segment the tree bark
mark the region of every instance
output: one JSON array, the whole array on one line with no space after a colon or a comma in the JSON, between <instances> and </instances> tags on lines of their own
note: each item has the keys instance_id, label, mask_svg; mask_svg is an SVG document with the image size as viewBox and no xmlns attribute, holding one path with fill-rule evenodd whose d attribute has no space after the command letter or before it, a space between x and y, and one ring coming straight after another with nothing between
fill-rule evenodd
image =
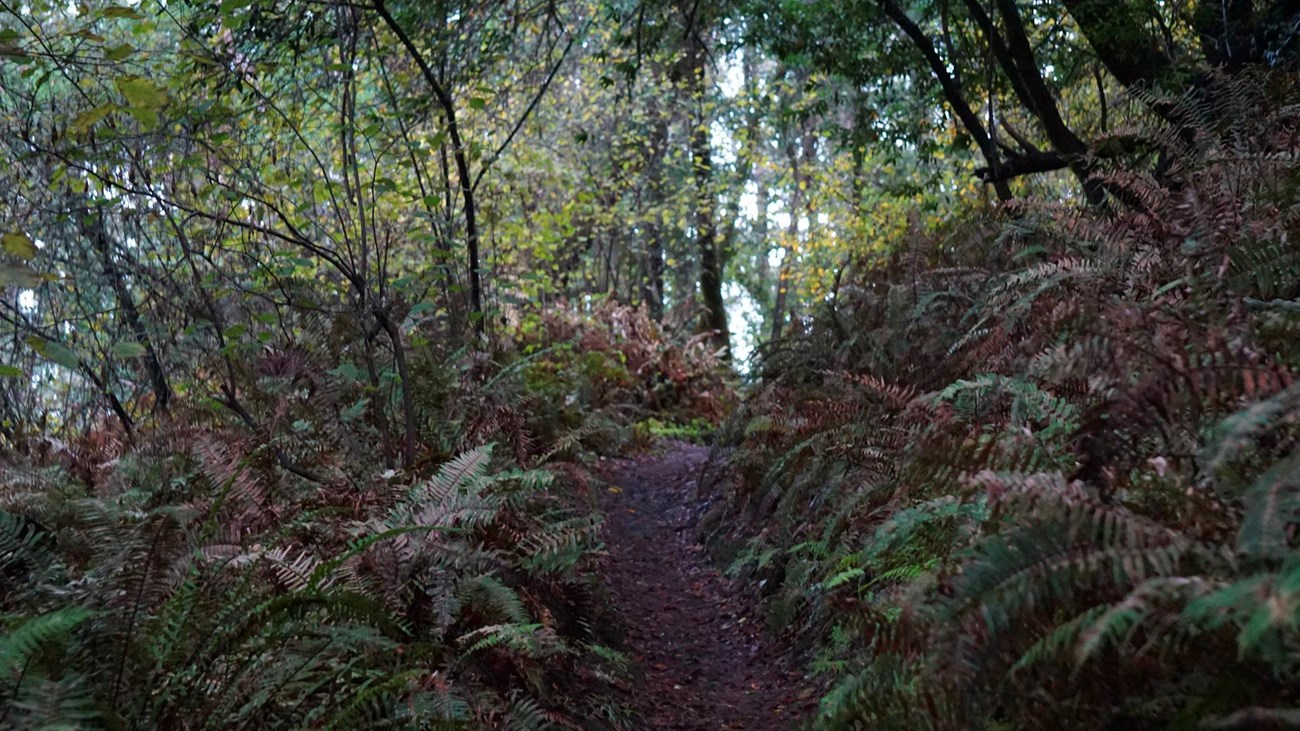
<instances>
[{"instance_id":1,"label":"tree bark","mask_svg":"<svg viewBox=\"0 0 1300 731\"><path fill-rule=\"evenodd\" d=\"M1007 31L1009 66L1007 72L1018 78L1023 85L1029 106L1042 125L1047 136L1053 147L1065 156L1070 169L1082 185L1088 202L1093 205L1101 205L1106 199L1099 182L1092 179L1092 167L1087 161L1089 146L1069 128L1059 111L1056 101L1039 68L1015 0L996 0ZM990 38L997 39L996 28L991 28Z\"/></svg>"},{"instance_id":2,"label":"tree bark","mask_svg":"<svg viewBox=\"0 0 1300 731\"><path fill-rule=\"evenodd\" d=\"M485 330L485 317L483 313L478 230L473 180L470 173L467 151L460 133L453 99L412 39L397 22L381 0L374 5L376 12L397 38L417 65L443 111L462 198L465 218L470 291L470 309L475 333L481 336Z\"/></svg>"},{"instance_id":3,"label":"tree bark","mask_svg":"<svg viewBox=\"0 0 1300 731\"><path fill-rule=\"evenodd\" d=\"M724 359L730 359L730 338L724 299L722 293L722 266L717 247L716 201L713 190L713 173L708 120L703 108L706 89L706 51L700 30L688 34L683 58L690 97L697 114L689 118L692 125L689 142L695 185L695 202L692 219L700 261L699 290L705 311L704 328L711 333L712 343L722 351Z\"/></svg>"},{"instance_id":4,"label":"tree bark","mask_svg":"<svg viewBox=\"0 0 1300 731\"><path fill-rule=\"evenodd\" d=\"M964 96L961 86L948 71L947 65L924 32L894 0L879 0L881 9L903 31L922 54L939 84L946 100L956 116L975 141L986 160L990 174L982 178L992 184L999 198L1005 201L1014 197L1006 180L999 172L1002 162L996 144Z\"/></svg>"},{"instance_id":5,"label":"tree bark","mask_svg":"<svg viewBox=\"0 0 1300 731\"><path fill-rule=\"evenodd\" d=\"M650 108L653 126L649 139L648 163L646 167L646 182L651 214L645 225L646 237L645 268L640 299L646 304L652 318L660 323L664 315L664 270L665 264L664 229L659 217L659 206L663 200L663 159L668 136L670 116L652 100Z\"/></svg>"},{"instance_id":6,"label":"tree bark","mask_svg":"<svg viewBox=\"0 0 1300 731\"><path fill-rule=\"evenodd\" d=\"M144 349L145 367L155 399L154 411L166 411L171 403L173 393L152 338L144 324L133 295L130 291L113 256L112 245L102 217L102 213L85 210L81 216L81 232L89 241L99 256L103 270L115 295L130 333Z\"/></svg>"},{"instance_id":7,"label":"tree bark","mask_svg":"<svg viewBox=\"0 0 1300 731\"><path fill-rule=\"evenodd\" d=\"M401 340L400 332L386 311L379 309L374 312L375 319L388 337L392 348L395 362L401 382L401 392L404 428L403 449L403 467L409 469L414 465L417 438L413 389L404 346Z\"/></svg>"},{"instance_id":8,"label":"tree bark","mask_svg":"<svg viewBox=\"0 0 1300 731\"><path fill-rule=\"evenodd\" d=\"M1167 78L1175 66L1161 47L1159 41L1144 30L1144 24L1126 0L1063 0L1063 3L1104 66L1125 87L1140 85L1154 88Z\"/></svg>"}]
</instances>

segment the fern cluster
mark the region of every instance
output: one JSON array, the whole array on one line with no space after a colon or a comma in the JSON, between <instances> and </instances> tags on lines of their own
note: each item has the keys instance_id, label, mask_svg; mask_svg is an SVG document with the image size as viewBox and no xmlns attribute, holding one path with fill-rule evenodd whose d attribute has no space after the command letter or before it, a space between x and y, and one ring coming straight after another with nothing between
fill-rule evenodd
<instances>
[{"instance_id":1,"label":"fern cluster","mask_svg":"<svg viewBox=\"0 0 1300 731\"><path fill-rule=\"evenodd\" d=\"M1295 126L1300 92L1293 77L1237 77L1222 81L1216 94L1177 101L1188 124L1177 130L1144 132L1161 163L1152 174L1117 166L1103 173L1125 204L1083 211L1028 202L927 245L920 241L885 262L863 262L829 312L803 333L769 347L761 364L761 385L728 429L731 472L707 528L717 545L734 556L733 571L762 585L774 622L799 629L818 649L816 665L834 677L817 723L824 728L1094 728L1257 727L1292 723L1300 712L1300 431L1299 266L1293 245L1300 233L1300 159Z\"/></svg>"},{"instance_id":2,"label":"fern cluster","mask_svg":"<svg viewBox=\"0 0 1300 731\"><path fill-rule=\"evenodd\" d=\"M0 596L7 619L0 652L4 728L46 728L58 724L123 728L478 727L535 728L602 713L608 698L597 691L617 674L600 637L601 611L585 571L599 545L596 518L552 504L554 472L495 468L490 445L468 451L412 485L378 484L346 501L328 495L304 496L298 505L281 501L249 529L264 478L248 465L204 457L183 486L193 499L178 505L143 487L114 494L84 495L72 506L14 510L18 492L7 486L0 518L0 548L7 587ZM6 485L25 482L13 471Z\"/></svg>"}]
</instances>

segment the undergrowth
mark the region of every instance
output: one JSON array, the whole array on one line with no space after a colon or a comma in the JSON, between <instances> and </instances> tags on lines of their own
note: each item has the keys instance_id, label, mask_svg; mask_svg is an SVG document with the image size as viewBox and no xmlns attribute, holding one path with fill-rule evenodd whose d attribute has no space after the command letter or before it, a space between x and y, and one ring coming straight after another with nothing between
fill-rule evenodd
<instances>
[{"instance_id":1,"label":"undergrowth","mask_svg":"<svg viewBox=\"0 0 1300 731\"><path fill-rule=\"evenodd\" d=\"M1105 211L1026 201L934 240L915 240L883 261L862 261L829 307L802 332L767 347L758 365L759 383L725 430L719 450L730 464L705 530L739 575L761 587L772 623L801 637L829 686L815 726L828 729L1122 729L1291 727L1300 719L1300 442L1300 320L1300 160L1300 90L1293 77L1236 78L1200 99L1180 99L1182 128L1135 131L1152 152L1156 173L1114 165L1101 174L1117 201Z\"/></svg>"},{"instance_id":2,"label":"undergrowth","mask_svg":"<svg viewBox=\"0 0 1300 731\"><path fill-rule=\"evenodd\" d=\"M607 305L607 324L574 329L568 315L550 315L531 333L486 352L437 353L430 348L412 350L418 458L410 469L397 469L387 436L398 432L395 390L372 387L341 344L320 331L305 330L292 348L270 349L239 385L240 399L264 429L254 432L196 400L184 413L126 437L107 423L81 435L44 435L13 447L0 472L0 728L262 729L283 728L630 728L634 720L623 702L630 660L617 649L620 637L595 574L601 557L600 518L582 457L589 451L633 444L637 416L622 407L639 402L694 418L712 417L708 400L682 399L674 384L710 381L727 391L718 362L666 338L637 311ZM613 333L619 321L645 328L643 334Z\"/></svg>"}]
</instances>

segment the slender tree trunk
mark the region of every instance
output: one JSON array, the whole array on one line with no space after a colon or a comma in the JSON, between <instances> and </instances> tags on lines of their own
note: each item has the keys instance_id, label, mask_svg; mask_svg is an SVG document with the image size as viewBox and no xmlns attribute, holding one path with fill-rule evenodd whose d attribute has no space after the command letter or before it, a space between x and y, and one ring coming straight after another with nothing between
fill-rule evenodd
<instances>
[{"instance_id":1,"label":"slender tree trunk","mask_svg":"<svg viewBox=\"0 0 1300 731\"><path fill-rule=\"evenodd\" d=\"M692 103L696 113L691 120L690 149L695 185L695 202L692 220L700 262L699 290L705 313L704 328L710 332L714 345L723 352L724 358L730 359L730 338L724 299L722 295L722 265L717 246L716 198L713 191L713 172L708 121L704 108L706 89L706 50L700 32L688 34L684 58Z\"/></svg>"},{"instance_id":2,"label":"slender tree trunk","mask_svg":"<svg viewBox=\"0 0 1300 731\"><path fill-rule=\"evenodd\" d=\"M1003 64L1007 72L1018 82L1029 108L1039 120L1052 146L1067 158L1070 169L1082 185L1088 202L1092 205L1102 205L1106 198L1100 182L1092 178L1093 167L1087 163L1088 145L1071 130L1060 113L1056 101L1039 68L1015 0L996 0L1007 31L1008 48L1002 49ZM995 28L989 27L990 36L996 47L1003 45Z\"/></svg>"},{"instance_id":3,"label":"slender tree trunk","mask_svg":"<svg viewBox=\"0 0 1300 731\"><path fill-rule=\"evenodd\" d=\"M790 218L786 233L786 242L797 243L799 236L799 218L802 212L811 215L810 210L806 210L806 188L807 182L802 163L809 161L815 152L815 141L810 120L805 122L800 131L799 146L792 140L787 140L786 149L790 167L793 186L789 207ZM783 334L788 305L789 284L792 277L795 247L785 246L776 286L771 325L771 340L778 340Z\"/></svg>"},{"instance_id":4,"label":"slender tree trunk","mask_svg":"<svg viewBox=\"0 0 1300 731\"><path fill-rule=\"evenodd\" d=\"M755 197L755 218L752 230L752 236L760 254L756 264L757 280L761 284L759 300L759 305L764 308L770 303L766 284L770 273L768 236L769 232L768 208L770 199L769 172L765 158L760 151L763 145L760 138L763 133L761 122L761 113L757 104L748 121L750 141L755 159L752 176L756 186ZM747 82L752 94L757 87L758 72L747 52L745 68L747 76Z\"/></svg>"},{"instance_id":5,"label":"slender tree trunk","mask_svg":"<svg viewBox=\"0 0 1300 731\"><path fill-rule=\"evenodd\" d=\"M792 263L794 256L792 248L783 246L784 254L778 273L774 301L771 313L771 332L770 339L774 341L780 339L784 331L785 319L788 298L789 282L792 276ZM792 212L786 235L788 239L793 241L798 235L798 214Z\"/></svg>"},{"instance_id":6,"label":"slender tree trunk","mask_svg":"<svg viewBox=\"0 0 1300 731\"><path fill-rule=\"evenodd\" d=\"M1002 159L995 142L966 99L960 84L949 71L948 66L924 32L895 0L879 0L882 9L909 38L922 54L939 84L946 100L959 120L978 145L989 167L989 179L1000 199L1006 201L1014 197L1006 180L999 175Z\"/></svg>"},{"instance_id":7,"label":"slender tree trunk","mask_svg":"<svg viewBox=\"0 0 1300 731\"><path fill-rule=\"evenodd\" d=\"M482 336L485 331L485 317L483 312L478 229L473 179L470 172L467 150L460 133L454 101L445 86L406 32L398 23L381 1L376 3L375 10L417 64L426 82L430 87L437 102L443 111L454 164L462 197L465 218L470 292L470 315L475 333Z\"/></svg>"},{"instance_id":8,"label":"slender tree trunk","mask_svg":"<svg viewBox=\"0 0 1300 731\"><path fill-rule=\"evenodd\" d=\"M414 464L416 447L416 426L413 390L404 347L399 330L385 311L377 310L374 314L378 323L384 330L390 340L399 377L401 381L401 394L403 410L404 431L403 446L403 466L408 469Z\"/></svg>"},{"instance_id":9,"label":"slender tree trunk","mask_svg":"<svg viewBox=\"0 0 1300 731\"><path fill-rule=\"evenodd\" d=\"M767 240L769 233L769 225L768 210L770 197L769 182L765 168L761 167L756 171L755 180L757 189L755 199L756 216L753 227L753 237L758 246L761 253L756 266L759 281L766 282L770 269Z\"/></svg>"},{"instance_id":10,"label":"slender tree trunk","mask_svg":"<svg viewBox=\"0 0 1300 731\"><path fill-rule=\"evenodd\" d=\"M657 321L662 321L664 313L664 271L665 263L664 228L660 219L659 207L663 201L663 157L665 153L669 128L670 116L652 101L650 111L654 123L649 140L649 156L646 172L649 204L651 214L645 225L646 235L645 272L641 295L642 301L646 303L650 314Z\"/></svg>"},{"instance_id":11,"label":"slender tree trunk","mask_svg":"<svg viewBox=\"0 0 1300 731\"><path fill-rule=\"evenodd\" d=\"M141 317L136 303L113 256L112 245L101 214L87 212L81 216L82 234L88 239L99 256L103 269L117 300L130 333L145 350L144 357L145 367L155 399L154 411L166 411L172 399L172 390L152 339Z\"/></svg>"}]
</instances>

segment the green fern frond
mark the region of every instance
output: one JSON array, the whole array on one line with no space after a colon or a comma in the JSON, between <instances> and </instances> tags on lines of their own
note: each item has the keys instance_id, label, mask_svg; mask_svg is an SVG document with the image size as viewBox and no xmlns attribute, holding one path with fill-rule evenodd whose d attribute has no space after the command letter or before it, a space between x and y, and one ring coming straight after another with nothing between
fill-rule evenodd
<instances>
[{"instance_id":1,"label":"green fern frond","mask_svg":"<svg viewBox=\"0 0 1300 731\"><path fill-rule=\"evenodd\" d=\"M13 698L6 699L0 695L0 727L17 731L75 731L79 729L101 727L107 719L93 693L93 687L85 676L78 674L66 674L57 679L41 676L25 678Z\"/></svg>"},{"instance_id":2,"label":"green fern frond","mask_svg":"<svg viewBox=\"0 0 1300 731\"><path fill-rule=\"evenodd\" d=\"M962 573L954 579L954 598L946 604L952 620L970 611L979 614L994 632L1006 629L1022 609L1055 604L1069 606L1074 599L1102 589L1126 589L1153 576L1173 575L1190 546L1189 541L1167 531L1153 531L1151 526L1121 511L1111 509L1099 510L1087 505L1075 509L1066 507L1058 520L1041 520L986 538L974 547Z\"/></svg>"},{"instance_id":3,"label":"green fern frond","mask_svg":"<svg viewBox=\"0 0 1300 731\"><path fill-rule=\"evenodd\" d=\"M27 618L0 638L0 676L7 676L19 669L43 646L49 643L67 640L74 629L94 615L88 608L72 606L52 611L38 616Z\"/></svg>"},{"instance_id":4,"label":"green fern frond","mask_svg":"<svg viewBox=\"0 0 1300 731\"><path fill-rule=\"evenodd\" d=\"M1244 508L1238 540L1238 550L1245 556L1255 560L1279 560L1294 551L1290 535L1291 528L1300 522L1300 451L1296 451L1260 476L1244 494Z\"/></svg>"},{"instance_id":5,"label":"green fern frond","mask_svg":"<svg viewBox=\"0 0 1300 731\"><path fill-rule=\"evenodd\" d=\"M412 488L407 496L406 503L410 505L443 502L457 492L476 493L477 481L486 475L493 449L493 444L487 444L465 452L442 465L434 477Z\"/></svg>"},{"instance_id":6,"label":"green fern frond","mask_svg":"<svg viewBox=\"0 0 1300 731\"><path fill-rule=\"evenodd\" d=\"M545 523L528 533L519 546L521 555L520 564L525 570L547 573L566 571L576 565L591 551L597 547L602 523L601 517L594 515L582 515L563 520Z\"/></svg>"},{"instance_id":7,"label":"green fern frond","mask_svg":"<svg viewBox=\"0 0 1300 731\"><path fill-rule=\"evenodd\" d=\"M1102 605L1098 614L1080 634L1075 653L1076 661L1081 664L1093 658L1106 647L1117 645L1131 637L1140 629L1152 625L1154 617L1168 617L1182 604L1209 591L1213 587L1209 582L1198 576L1168 576L1151 578L1139 584L1120 601L1108 606Z\"/></svg>"},{"instance_id":8,"label":"green fern frond","mask_svg":"<svg viewBox=\"0 0 1300 731\"><path fill-rule=\"evenodd\" d=\"M1074 617L1057 625L1027 648L1011 667L1009 672L1013 674L1025 671L1036 665L1068 654L1076 648L1080 638L1094 623L1112 608L1104 604L1091 607Z\"/></svg>"},{"instance_id":9,"label":"green fern frond","mask_svg":"<svg viewBox=\"0 0 1300 731\"><path fill-rule=\"evenodd\" d=\"M399 704L402 696L409 696L425 673L417 668L403 672L394 673L385 677L368 679L350 693L350 698L337 713L333 713L323 728L327 729L348 728L375 728L384 726L383 719L393 717L392 707ZM437 720L455 720L444 718Z\"/></svg>"},{"instance_id":10,"label":"green fern frond","mask_svg":"<svg viewBox=\"0 0 1300 731\"><path fill-rule=\"evenodd\" d=\"M461 635L457 640L465 649L465 654L470 655L488 649L503 645L528 657L534 657L541 646L539 632L543 629L543 625L538 623L509 623L484 626Z\"/></svg>"},{"instance_id":11,"label":"green fern frond","mask_svg":"<svg viewBox=\"0 0 1300 731\"><path fill-rule=\"evenodd\" d=\"M532 619L531 614L516 591L495 577L487 575L468 578L461 582L459 588L462 608L472 609L489 618L503 620L514 625L524 625Z\"/></svg>"},{"instance_id":12,"label":"green fern frond","mask_svg":"<svg viewBox=\"0 0 1300 731\"><path fill-rule=\"evenodd\" d=\"M21 569L26 573L49 564L54 559L50 549L51 539L36 523L8 512L0 511L0 576Z\"/></svg>"}]
</instances>

